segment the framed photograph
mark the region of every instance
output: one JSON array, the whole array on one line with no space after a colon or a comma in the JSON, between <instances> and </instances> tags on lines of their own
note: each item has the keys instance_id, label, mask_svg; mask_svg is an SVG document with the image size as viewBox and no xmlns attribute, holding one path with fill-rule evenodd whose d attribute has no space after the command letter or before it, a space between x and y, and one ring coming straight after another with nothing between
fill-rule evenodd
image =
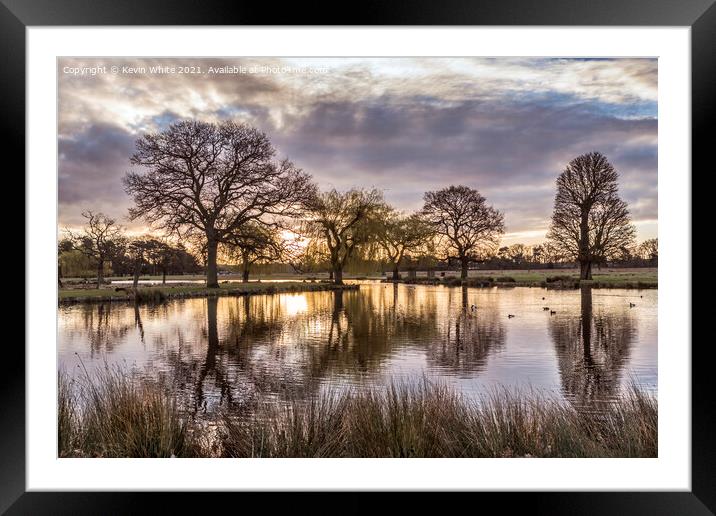
<instances>
[{"instance_id":1,"label":"framed photograph","mask_svg":"<svg viewBox=\"0 0 716 516\"><path fill-rule=\"evenodd\" d=\"M126 512L137 504L140 491L175 492L168 504L187 509L185 492L322 491L458 491L493 496L510 508L525 504L541 513L713 514L716 507L709 356L691 340L691 169L706 161L709 117L716 89L716 9L711 1L569 3L557 0L538 7L522 0L486 6L462 2L400 8L378 4L359 9L350 26L303 12L270 12L268 7L147 3L2 1L4 131L9 149L25 147L26 223L26 349L8 350L13 366L4 377L1 509L11 514Z\"/></svg>"}]
</instances>

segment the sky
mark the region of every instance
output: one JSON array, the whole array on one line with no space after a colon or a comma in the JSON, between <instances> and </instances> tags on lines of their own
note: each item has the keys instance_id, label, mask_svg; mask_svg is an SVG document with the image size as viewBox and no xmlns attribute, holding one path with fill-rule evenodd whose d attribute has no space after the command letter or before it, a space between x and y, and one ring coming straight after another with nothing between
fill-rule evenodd
<instances>
[{"instance_id":1,"label":"sky","mask_svg":"<svg viewBox=\"0 0 716 516\"><path fill-rule=\"evenodd\" d=\"M548 228L555 192L555 180L572 158L592 150L604 153L619 173L620 195L628 203L639 241L657 236L657 59L449 58L62 58L58 60L59 99L58 114L58 145L59 227L76 227L82 223L81 211L91 209L116 218L133 233L146 231L141 222L130 222L126 215L132 199L123 191L122 178L132 167L129 162L136 139L146 132L160 131L177 119L194 118L213 122L229 119L258 127L270 137L280 158L286 157L312 176L321 189L362 187L383 189L387 202L406 212L422 208L424 192L459 183L477 189L505 216L506 231L502 245L541 243Z\"/></svg>"}]
</instances>

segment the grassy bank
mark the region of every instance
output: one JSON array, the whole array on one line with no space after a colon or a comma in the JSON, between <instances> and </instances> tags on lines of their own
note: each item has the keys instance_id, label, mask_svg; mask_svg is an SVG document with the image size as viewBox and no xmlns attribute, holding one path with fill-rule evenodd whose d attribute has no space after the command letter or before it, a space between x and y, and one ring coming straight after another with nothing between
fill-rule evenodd
<instances>
[{"instance_id":1,"label":"grassy bank","mask_svg":"<svg viewBox=\"0 0 716 516\"><path fill-rule=\"evenodd\" d=\"M452 286L466 285L471 287L512 286L523 286L562 289L579 288L581 283L577 271L563 270L515 271L475 271L465 281L456 276L435 277L419 276L415 278L403 277L400 282L411 284L422 284ZM628 288L641 289L658 288L658 272L655 268L645 270L609 271L593 274L591 285L595 288ZM387 277L384 281L388 282L394 281Z\"/></svg>"},{"instance_id":2,"label":"grassy bank","mask_svg":"<svg viewBox=\"0 0 716 516\"><path fill-rule=\"evenodd\" d=\"M321 282L297 281L295 282L269 283L265 282L235 283L222 283L218 289L209 289L202 285L169 285L141 287L135 290L129 286L119 285L109 288L60 289L58 293L58 299L61 304L87 302L130 301L135 300L141 302L161 301L166 299L214 296L234 296L300 292L321 291L339 289L357 289L358 285L347 285L339 286L329 283Z\"/></svg>"},{"instance_id":3,"label":"grassy bank","mask_svg":"<svg viewBox=\"0 0 716 516\"><path fill-rule=\"evenodd\" d=\"M471 402L446 387L423 383L416 386L395 385L366 392L325 395L308 402L296 401L281 405L258 402L250 414L242 417L226 414L219 424L216 440L210 443L198 426L192 427L177 409L169 393L158 384L106 370L77 383L60 375L58 427L59 456L112 457L222 456L227 457L655 457L657 453L657 403L654 397L633 388L616 403L597 413L578 413L571 405L546 396L500 392L486 398L479 404Z\"/></svg>"},{"instance_id":4,"label":"grassy bank","mask_svg":"<svg viewBox=\"0 0 716 516\"><path fill-rule=\"evenodd\" d=\"M297 273L264 273L251 275L251 283L257 280L264 281L301 281L306 280L327 281L330 279L329 274L326 270L325 272L309 272L301 274ZM173 282L189 282L196 281L205 282L206 278L205 274L193 274L167 275L165 279L162 275L143 274L139 276L139 281L151 281L160 282L164 279ZM70 285L96 285L96 276L85 277L73 276L65 276L62 281ZM350 273L344 271L343 279L348 280L365 279L369 277L380 278L380 272L366 273ZM229 280L241 282L243 277L242 273L233 273L225 274L223 273L218 276L220 282ZM108 275L104 277L105 281L132 281L132 276L122 276Z\"/></svg>"}]
</instances>

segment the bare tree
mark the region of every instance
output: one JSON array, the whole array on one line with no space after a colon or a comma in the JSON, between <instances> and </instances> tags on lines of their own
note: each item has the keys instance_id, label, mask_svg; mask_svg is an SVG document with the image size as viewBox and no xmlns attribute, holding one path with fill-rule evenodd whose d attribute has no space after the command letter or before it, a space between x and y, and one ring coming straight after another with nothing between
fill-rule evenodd
<instances>
[{"instance_id":1,"label":"bare tree","mask_svg":"<svg viewBox=\"0 0 716 516\"><path fill-rule=\"evenodd\" d=\"M282 236L280 229L253 222L249 222L238 229L227 234L224 238L223 249L227 256L234 260L240 260L242 268L242 282L248 282L252 265L259 262L271 262L278 261L283 257L287 242Z\"/></svg>"},{"instance_id":2,"label":"bare tree","mask_svg":"<svg viewBox=\"0 0 716 516\"><path fill-rule=\"evenodd\" d=\"M149 260L151 255L157 248L160 242L147 236L131 238L127 245L127 253L132 264L133 276L133 288L137 289L142 268Z\"/></svg>"},{"instance_id":3,"label":"bare tree","mask_svg":"<svg viewBox=\"0 0 716 516\"><path fill-rule=\"evenodd\" d=\"M579 156L571 161L557 179L557 190L551 224L547 237L559 252L579 262L580 266L580 278L584 280L592 280L592 264L601 263L618 254L633 243L636 231L630 221L627 204L618 197L617 173L605 156L597 152L593 152Z\"/></svg>"},{"instance_id":4,"label":"bare tree","mask_svg":"<svg viewBox=\"0 0 716 516\"><path fill-rule=\"evenodd\" d=\"M97 289L99 289L104 280L104 265L119 253L124 244L124 229L116 223L115 219L107 217L102 213L98 213L88 210L81 214L87 221L85 226L78 234L69 229L64 230L73 249L78 251L95 262L97 267Z\"/></svg>"},{"instance_id":5,"label":"bare tree","mask_svg":"<svg viewBox=\"0 0 716 516\"><path fill-rule=\"evenodd\" d=\"M186 256L193 259L184 249L173 246L166 242L153 237L149 235L145 235L130 239L126 247L126 251L130 269L133 274L133 285L136 290L138 286L139 277L143 268L148 267L152 267L154 274L158 268L162 274L162 284L166 284L166 277L168 269L174 265L180 265L179 261Z\"/></svg>"},{"instance_id":6,"label":"bare tree","mask_svg":"<svg viewBox=\"0 0 716 516\"><path fill-rule=\"evenodd\" d=\"M501 263L501 268L503 268L505 264L511 262L510 247L508 246L501 246L496 252L495 256Z\"/></svg>"},{"instance_id":7,"label":"bare tree","mask_svg":"<svg viewBox=\"0 0 716 516\"><path fill-rule=\"evenodd\" d=\"M545 250L542 244L538 244L533 246L532 247L532 262L538 265L541 264L543 259L545 255Z\"/></svg>"},{"instance_id":8,"label":"bare tree","mask_svg":"<svg viewBox=\"0 0 716 516\"><path fill-rule=\"evenodd\" d=\"M294 270L300 274L307 272L316 272L330 267L330 253L324 239L320 238L312 238L306 239L300 236L292 240L285 244L285 255L283 258ZM330 278L333 279L333 272L331 269ZM297 229L305 234L305 230Z\"/></svg>"},{"instance_id":9,"label":"bare tree","mask_svg":"<svg viewBox=\"0 0 716 516\"><path fill-rule=\"evenodd\" d=\"M63 288L62 278L63 278L62 260L61 259L63 253L66 253L74 250L71 239L65 237L59 240L57 248L58 266L57 272L58 276L58 287Z\"/></svg>"},{"instance_id":10,"label":"bare tree","mask_svg":"<svg viewBox=\"0 0 716 516\"><path fill-rule=\"evenodd\" d=\"M129 172L125 177L125 189L133 198L136 206L129 211L132 219L143 218L155 227L180 236L195 233L201 234L206 244L207 287L218 288L217 257L219 243L231 232L252 221L275 224L279 217L299 215L298 207L302 201L311 196L315 189L308 176L286 159L275 161L276 151L265 134L247 125L228 121L214 124L193 120L175 122L162 132L147 134L136 142L137 150L130 163L147 168L146 173Z\"/></svg>"},{"instance_id":11,"label":"bare tree","mask_svg":"<svg viewBox=\"0 0 716 516\"><path fill-rule=\"evenodd\" d=\"M427 242L432 236L433 232L432 227L423 220L419 214L402 215L394 210L390 210L383 216L379 222L377 234L377 242L392 266L392 278L396 280L400 278L399 269L405 255L416 251L425 246Z\"/></svg>"},{"instance_id":12,"label":"bare tree","mask_svg":"<svg viewBox=\"0 0 716 516\"><path fill-rule=\"evenodd\" d=\"M514 244L508 247L508 251L510 259L514 265L520 265L524 263L527 259L529 253L527 248L524 244L518 243L519 244Z\"/></svg>"},{"instance_id":13,"label":"bare tree","mask_svg":"<svg viewBox=\"0 0 716 516\"><path fill-rule=\"evenodd\" d=\"M157 239L152 239L148 242L146 255L148 263L162 272L162 285L166 284L166 278L169 267L179 262L181 250L172 246L168 243Z\"/></svg>"},{"instance_id":14,"label":"bare tree","mask_svg":"<svg viewBox=\"0 0 716 516\"><path fill-rule=\"evenodd\" d=\"M342 284L344 267L358 247L371 241L375 236L375 222L379 213L385 210L382 193L375 189L371 190L354 189L341 193L334 189L327 192L316 194L305 203L306 215L301 231L305 236L322 241L325 245L335 284Z\"/></svg>"},{"instance_id":15,"label":"bare tree","mask_svg":"<svg viewBox=\"0 0 716 516\"><path fill-rule=\"evenodd\" d=\"M486 200L477 190L464 186L451 186L442 190L425 193L424 198L425 203L422 212L438 236L442 239L447 260L456 259L461 263L461 279L467 279L469 264L482 258L489 253L493 252L505 230L503 214L487 204Z\"/></svg>"},{"instance_id":16,"label":"bare tree","mask_svg":"<svg viewBox=\"0 0 716 516\"><path fill-rule=\"evenodd\" d=\"M652 264L656 264L658 260L658 241L657 237L652 239L648 239L641 243L638 248L638 252L641 258L648 261Z\"/></svg>"},{"instance_id":17,"label":"bare tree","mask_svg":"<svg viewBox=\"0 0 716 516\"><path fill-rule=\"evenodd\" d=\"M560 250L551 242L547 241L541 245L543 254L543 259L544 263L553 264L564 261L564 257Z\"/></svg>"}]
</instances>

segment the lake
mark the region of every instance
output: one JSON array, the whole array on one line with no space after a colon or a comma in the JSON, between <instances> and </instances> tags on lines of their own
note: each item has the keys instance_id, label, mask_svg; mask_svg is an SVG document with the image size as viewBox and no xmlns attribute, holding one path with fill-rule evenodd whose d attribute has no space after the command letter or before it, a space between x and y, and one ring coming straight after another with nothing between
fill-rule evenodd
<instances>
[{"instance_id":1,"label":"lake","mask_svg":"<svg viewBox=\"0 0 716 516\"><path fill-rule=\"evenodd\" d=\"M58 368L72 375L110 363L163 379L172 387L184 409L208 418L222 408L238 408L260 395L264 399L308 398L330 389L357 389L394 382L415 382L423 378L448 384L472 399L499 388L523 391L535 390L564 398L579 408L589 409L614 399L634 381L645 390L657 393L657 290L590 289L574 290L550 290L538 288L476 288L389 284L363 282L359 290L173 300L156 306L116 303L61 306L58 312Z\"/></svg>"}]
</instances>

